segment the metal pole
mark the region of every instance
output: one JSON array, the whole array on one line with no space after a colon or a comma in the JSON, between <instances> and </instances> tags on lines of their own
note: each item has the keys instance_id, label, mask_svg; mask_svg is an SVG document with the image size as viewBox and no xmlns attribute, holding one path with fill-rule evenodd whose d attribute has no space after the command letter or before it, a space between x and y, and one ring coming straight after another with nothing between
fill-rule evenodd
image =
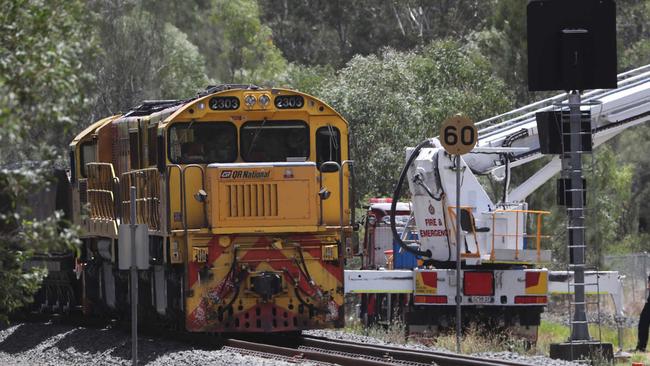
<instances>
[{"instance_id":1,"label":"metal pole","mask_svg":"<svg viewBox=\"0 0 650 366\"><path fill-rule=\"evenodd\" d=\"M460 155L456 155L456 232L456 352L460 354L461 350L461 303L462 299L461 294L461 228L461 202L460 198L461 186L461 176Z\"/></svg>"},{"instance_id":2,"label":"metal pole","mask_svg":"<svg viewBox=\"0 0 650 366\"><path fill-rule=\"evenodd\" d=\"M131 240L132 245L130 274L131 286L131 325L132 347L132 365L137 366L137 352L138 346L137 327L138 319L137 315L138 299L138 282L136 262L136 230L137 226L136 221L136 196L137 194L135 186L130 186L130 218Z\"/></svg>"},{"instance_id":3,"label":"metal pole","mask_svg":"<svg viewBox=\"0 0 650 366\"><path fill-rule=\"evenodd\" d=\"M571 340L590 340L585 309L585 291L584 287L585 279L584 271L585 261L585 231L584 204L583 200L584 190L582 172L582 161L581 157L582 151L581 116L580 105L581 101L579 91L571 91L568 96L569 104L569 119L570 149L568 153L565 152L564 158L568 160L568 167L566 174L569 179L568 191L570 192L571 202L567 205L568 217L568 231L570 254L570 263L574 271L574 300L575 310L572 328Z\"/></svg>"}]
</instances>

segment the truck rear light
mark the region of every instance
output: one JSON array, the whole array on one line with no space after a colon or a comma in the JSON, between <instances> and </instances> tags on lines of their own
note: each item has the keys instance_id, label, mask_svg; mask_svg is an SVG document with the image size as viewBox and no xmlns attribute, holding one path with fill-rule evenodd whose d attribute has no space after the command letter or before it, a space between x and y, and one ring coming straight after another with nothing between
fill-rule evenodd
<instances>
[{"instance_id":1,"label":"truck rear light","mask_svg":"<svg viewBox=\"0 0 650 366\"><path fill-rule=\"evenodd\" d=\"M540 277L541 272L526 272L525 275L525 284L527 288L532 287L538 285Z\"/></svg>"},{"instance_id":2,"label":"truck rear light","mask_svg":"<svg viewBox=\"0 0 650 366\"><path fill-rule=\"evenodd\" d=\"M465 295L470 296L490 296L494 295L494 277L492 272L465 272L463 279L463 290Z\"/></svg>"},{"instance_id":3,"label":"truck rear light","mask_svg":"<svg viewBox=\"0 0 650 366\"><path fill-rule=\"evenodd\" d=\"M446 304L448 301L447 296L437 295L433 296L421 295L415 295L414 298L414 303L419 304L417 303L423 304L421 303L434 304Z\"/></svg>"},{"instance_id":4,"label":"truck rear light","mask_svg":"<svg viewBox=\"0 0 650 366\"><path fill-rule=\"evenodd\" d=\"M547 296L515 296L515 304L546 304L547 302Z\"/></svg>"}]
</instances>

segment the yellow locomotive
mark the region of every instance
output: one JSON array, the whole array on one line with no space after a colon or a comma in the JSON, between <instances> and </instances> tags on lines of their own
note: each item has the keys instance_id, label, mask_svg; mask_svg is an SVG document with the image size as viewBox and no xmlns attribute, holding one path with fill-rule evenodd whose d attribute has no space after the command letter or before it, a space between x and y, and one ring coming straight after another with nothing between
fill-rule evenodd
<instances>
[{"instance_id":1,"label":"yellow locomotive","mask_svg":"<svg viewBox=\"0 0 650 366\"><path fill-rule=\"evenodd\" d=\"M82 282L83 309L87 313L110 313L129 316L129 273L119 267L118 225L129 223L130 206L136 203L137 223L148 225L148 269L138 271L139 313L148 321L157 321L195 332L288 332L314 328L337 327L343 324L343 282L344 256L352 234L350 201L352 164L348 155L348 123L325 103L309 95L285 89L265 89L247 85L214 86L190 100L148 101L127 113L102 119L81 132L70 145L73 218L84 229L82 255L76 267ZM130 197L130 186L136 186L136 197Z\"/></svg>"}]
</instances>

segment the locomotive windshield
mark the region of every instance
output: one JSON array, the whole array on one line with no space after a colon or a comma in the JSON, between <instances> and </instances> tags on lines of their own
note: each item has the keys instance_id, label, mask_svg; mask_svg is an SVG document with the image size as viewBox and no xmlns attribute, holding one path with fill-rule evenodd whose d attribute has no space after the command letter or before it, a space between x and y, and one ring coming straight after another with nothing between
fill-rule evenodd
<instances>
[{"instance_id":1,"label":"locomotive windshield","mask_svg":"<svg viewBox=\"0 0 650 366\"><path fill-rule=\"evenodd\" d=\"M309 157L309 129L306 123L301 121L268 121L254 121L245 123L241 129L241 153L243 161L252 162L273 162L296 161L306 161Z\"/></svg>"},{"instance_id":2,"label":"locomotive windshield","mask_svg":"<svg viewBox=\"0 0 650 366\"><path fill-rule=\"evenodd\" d=\"M199 164L218 163L225 163L234 162L237 157L237 131L235 126L229 122L188 122L186 123L175 123L170 129L169 137L170 155L169 157L172 163L178 164L201 163Z\"/></svg>"}]
</instances>

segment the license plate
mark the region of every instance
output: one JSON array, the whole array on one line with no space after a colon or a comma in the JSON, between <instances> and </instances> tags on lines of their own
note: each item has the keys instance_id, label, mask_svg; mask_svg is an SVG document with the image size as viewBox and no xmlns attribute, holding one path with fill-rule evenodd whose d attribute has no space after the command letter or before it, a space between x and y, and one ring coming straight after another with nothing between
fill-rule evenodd
<instances>
[{"instance_id":1,"label":"license plate","mask_svg":"<svg viewBox=\"0 0 650 366\"><path fill-rule=\"evenodd\" d=\"M471 296L469 299L471 304L488 304L493 302L493 297L489 296Z\"/></svg>"}]
</instances>

